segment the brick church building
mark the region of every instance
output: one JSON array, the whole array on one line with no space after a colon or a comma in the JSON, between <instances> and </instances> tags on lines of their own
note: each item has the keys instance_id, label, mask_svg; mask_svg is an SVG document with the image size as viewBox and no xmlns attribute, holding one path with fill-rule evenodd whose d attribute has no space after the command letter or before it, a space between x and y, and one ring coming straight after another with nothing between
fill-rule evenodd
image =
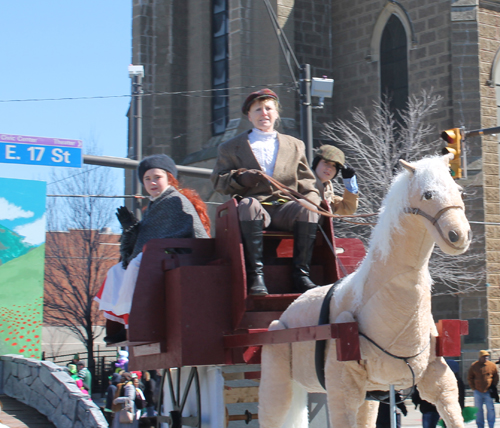
<instances>
[{"instance_id":1,"label":"brick church building","mask_svg":"<svg viewBox=\"0 0 500 428\"><path fill-rule=\"evenodd\" d=\"M443 102L431 121L437 133L445 129L464 126L468 130L500 126L500 0L269 0L278 21L300 64L310 64L314 77L328 76L335 79L334 97L326 100L324 109L315 111L313 116L315 146L320 145L322 124L338 119L348 119L350 109L359 108L369 115L373 104L386 90L391 94L395 108L404 108L409 95L418 95L424 88L442 96ZM133 64L141 64L145 67L142 128L143 154L166 153L180 164L212 168L219 144L250 127L239 109L248 92L268 86L278 93L283 108L280 132L299 136L299 99L292 87L293 79L277 38L264 0L133 0ZM498 138L494 135L467 139L468 178L459 184L473 188L477 198L467 206L469 219L479 222L473 225L474 235L486 237L475 250L484 254L485 283L480 291L459 295L438 297L433 300L435 318L458 318L471 320L471 334L463 343L463 364L467 369L479 349L492 348L494 360L500 356L500 205ZM199 190L206 201L221 201L208 180L190 179L189 184Z\"/></svg>"}]
</instances>

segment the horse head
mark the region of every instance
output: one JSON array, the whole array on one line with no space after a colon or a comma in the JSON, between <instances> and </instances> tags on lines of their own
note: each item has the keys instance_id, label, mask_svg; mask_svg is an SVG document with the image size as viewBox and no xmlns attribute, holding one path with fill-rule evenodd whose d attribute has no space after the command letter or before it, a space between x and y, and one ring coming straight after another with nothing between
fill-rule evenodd
<instances>
[{"instance_id":1,"label":"horse head","mask_svg":"<svg viewBox=\"0 0 500 428\"><path fill-rule=\"evenodd\" d=\"M449 156L426 158L414 163L409 163L403 160L399 160L409 176L408 193L409 206L404 208L404 213L421 216L424 224L431 235L443 252L453 255L457 255L466 251L470 245L472 233L464 211L464 204L462 198L462 188L454 181L449 172Z\"/></svg>"}]
</instances>

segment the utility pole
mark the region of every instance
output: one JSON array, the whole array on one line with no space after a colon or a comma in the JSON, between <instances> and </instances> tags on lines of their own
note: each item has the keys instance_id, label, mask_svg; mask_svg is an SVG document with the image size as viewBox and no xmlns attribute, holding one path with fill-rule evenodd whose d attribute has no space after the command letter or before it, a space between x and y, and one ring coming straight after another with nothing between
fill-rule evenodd
<instances>
[{"instance_id":1,"label":"utility pole","mask_svg":"<svg viewBox=\"0 0 500 428\"><path fill-rule=\"evenodd\" d=\"M313 137L312 114L311 87L311 73L310 64L303 64L300 68L300 74L299 78L300 84L300 109L301 131L301 138L305 145L306 149L306 156L309 163L312 163L313 157Z\"/></svg>"},{"instance_id":2,"label":"utility pole","mask_svg":"<svg viewBox=\"0 0 500 428\"><path fill-rule=\"evenodd\" d=\"M140 162L142 158L142 96L143 92L142 87L142 79L144 76L144 67L141 65L130 65L128 69L130 78L132 78L132 110L131 108L132 121L131 128L132 152L130 157ZM135 195L141 195L141 183L137 174L137 170L133 172L132 189L132 193ZM136 217L140 220L142 217L140 199L134 199L133 204L133 211Z\"/></svg>"}]
</instances>

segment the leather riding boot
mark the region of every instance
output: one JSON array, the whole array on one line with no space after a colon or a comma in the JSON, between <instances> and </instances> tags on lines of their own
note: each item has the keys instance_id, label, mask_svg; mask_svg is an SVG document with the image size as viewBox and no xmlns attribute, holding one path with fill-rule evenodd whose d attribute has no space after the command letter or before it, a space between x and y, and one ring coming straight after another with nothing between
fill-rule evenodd
<instances>
[{"instance_id":1,"label":"leather riding boot","mask_svg":"<svg viewBox=\"0 0 500 428\"><path fill-rule=\"evenodd\" d=\"M262 257L263 255L263 232L264 220L256 220L254 221L241 221L240 226L242 237L246 266L248 295L267 295L268 291L264 282Z\"/></svg>"},{"instance_id":2,"label":"leather riding boot","mask_svg":"<svg viewBox=\"0 0 500 428\"><path fill-rule=\"evenodd\" d=\"M311 223L298 221L294 223L294 238L293 261L293 269L292 273L293 285L293 290L296 292L302 293L318 286L309 279L310 270L310 266L318 225L317 223Z\"/></svg>"}]
</instances>

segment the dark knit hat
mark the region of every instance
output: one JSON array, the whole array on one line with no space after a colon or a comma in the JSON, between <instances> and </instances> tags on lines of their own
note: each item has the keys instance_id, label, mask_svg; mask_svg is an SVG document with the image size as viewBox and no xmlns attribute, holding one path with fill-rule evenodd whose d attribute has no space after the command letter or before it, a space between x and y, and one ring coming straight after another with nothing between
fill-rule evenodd
<instances>
[{"instance_id":1,"label":"dark knit hat","mask_svg":"<svg viewBox=\"0 0 500 428\"><path fill-rule=\"evenodd\" d=\"M276 100L277 102L279 101L278 97L276 93L269 89L266 88L252 93L247 97L242 106L242 114L247 115L252 104L255 100L259 99L263 99L270 98Z\"/></svg>"},{"instance_id":2,"label":"dark knit hat","mask_svg":"<svg viewBox=\"0 0 500 428\"><path fill-rule=\"evenodd\" d=\"M174 161L168 156L164 154L156 154L142 159L138 167L138 175L142 184L143 182L143 177L146 172L151 169L156 168L162 169L166 171L171 173L177 179L177 169Z\"/></svg>"}]
</instances>

